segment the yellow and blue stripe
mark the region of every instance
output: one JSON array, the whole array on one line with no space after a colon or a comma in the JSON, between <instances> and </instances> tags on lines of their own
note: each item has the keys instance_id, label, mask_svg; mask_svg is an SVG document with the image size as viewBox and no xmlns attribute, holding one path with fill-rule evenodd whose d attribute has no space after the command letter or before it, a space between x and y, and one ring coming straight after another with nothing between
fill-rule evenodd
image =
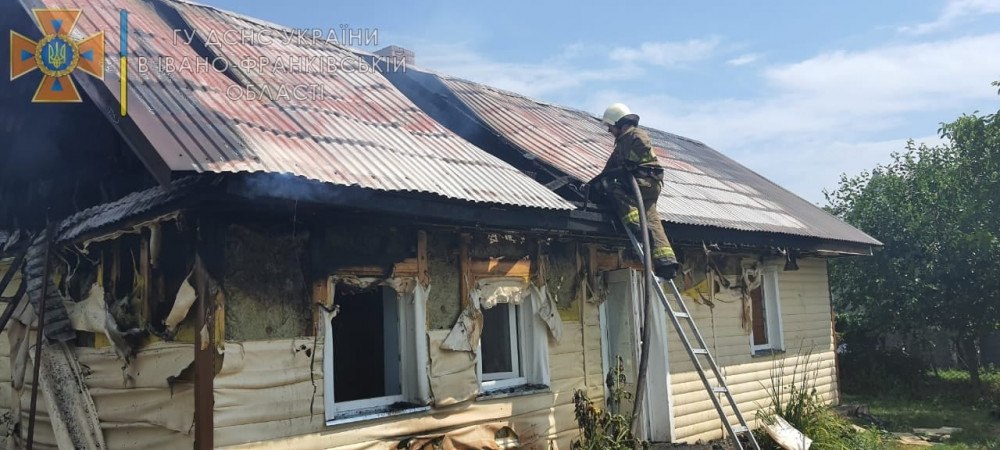
<instances>
[{"instance_id":1,"label":"yellow and blue stripe","mask_svg":"<svg viewBox=\"0 0 1000 450\"><path fill-rule=\"evenodd\" d=\"M120 113L122 117L127 116L127 11L123 9L120 12L120 100Z\"/></svg>"}]
</instances>

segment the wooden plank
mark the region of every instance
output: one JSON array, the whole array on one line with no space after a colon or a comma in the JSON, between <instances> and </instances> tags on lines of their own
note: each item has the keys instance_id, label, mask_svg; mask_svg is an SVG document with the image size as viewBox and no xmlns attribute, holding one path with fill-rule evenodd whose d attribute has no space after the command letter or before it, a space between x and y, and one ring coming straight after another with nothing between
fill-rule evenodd
<instances>
[{"instance_id":1,"label":"wooden plank","mask_svg":"<svg viewBox=\"0 0 1000 450\"><path fill-rule=\"evenodd\" d=\"M469 291L470 283L472 283L471 272L471 263L469 255L469 248L472 236L468 233L462 233L460 241L460 298L463 311L470 303Z\"/></svg>"},{"instance_id":2,"label":"wooden plank","mask_svg":"<svg viewBox=\"0 0 1000 450\"><path fill-rule=\"evenodd\" d=\"M329 278L324 278L314 282L312 286L312 303L314 307L312 308L313 320L313 336L317 335L320 331L321 312L319 307L315 305L322 305L325 307L329 307L331 302L329 295Z\"/></svg>"},{"instance_id":3,"label":"wooden plank","mask_svg":"<svg viewBox=\"0 0 1000 450\"><path fill-rule=\"evenodd\" d=\"M145 322L150 320L152 281L150 261L150 239L147 232L141 233L140 252L139 260L141 281L142 311L141 320Z\"/></svg>"},{"instance_id":4,"label":"wooden plank","mask_svg":"<svg viewBox=\"0 0 1000 450\"><path fill-rule=\"evenodd\" d=\"M197 297L196 312L194 395L195 399L195 449L210 449L214 447L213 441L214 419L214 378L215 370L214 321L209 317L214 307L214 300L209 293L209 276L200 255L196 255L195 264L195 280ZM202 329L208 332L203 334Z\"/></svg>"},{"instance_id":5,"label":"wooden plank","mask_svg":"<svg viewBox=\"0 0 1000 450\"><path fill-rule=\"evenodd\" d=\"M517 260L506 261L501 259L490 259L486 260L478 259L474 259L470 261L470 271L473 277L477 278L490 277L527 277L531 276L531 260L527 257Z\"/></svg>"},{"instance_id":6,"label":"wooden plank","mask_svg":"<svg viewBox=\"0 0 1000 450\"><path fill-rule=\"evenodd\" d=\"M545 254L543 250L543 245L541 240L537 241L534 254L533 269L531 276L537 286L542 287L546 284L548 276L548 255Z\"/></svg>"},{"instance_id":7,"label":"wooden plank","mask_svg":"<svg viewBox=\"0 0 1000 450\"><path fill-rule=\"evenodd\" d=\"M417 247L416 270L418 281L426 288L430 283L430 279L428 269L427 234L426 230L419 230L417 238Z\"/></svg>"}]
</instances>

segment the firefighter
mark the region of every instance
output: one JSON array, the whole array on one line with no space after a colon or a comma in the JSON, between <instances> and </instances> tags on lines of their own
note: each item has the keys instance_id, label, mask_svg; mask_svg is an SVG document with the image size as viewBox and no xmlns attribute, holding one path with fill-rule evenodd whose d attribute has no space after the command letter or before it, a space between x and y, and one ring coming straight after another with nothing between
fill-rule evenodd
<instances>
[{"instance_id":1,"label":"firefighter","mask_svg":"<svg viewBox=\"0 0 1000 450\"><path fill-rule=\"evenodd\" d=\"M631 112L625 104L615 103L607 108L601 121L615 138L614 150L601 173L587 184L599 189L616 213L632 230L637 237L641 237L639 218L636 201L628 175L634 176L639 187L644 210L648 221L647 227L651 237L652 256L655 275L665 280L674 279L679 266L676 257L663 228L657 211L656 204L663 182L663 169L659 164L647 133L638 128L639 117Z\"/></svg>"}]
</instances>

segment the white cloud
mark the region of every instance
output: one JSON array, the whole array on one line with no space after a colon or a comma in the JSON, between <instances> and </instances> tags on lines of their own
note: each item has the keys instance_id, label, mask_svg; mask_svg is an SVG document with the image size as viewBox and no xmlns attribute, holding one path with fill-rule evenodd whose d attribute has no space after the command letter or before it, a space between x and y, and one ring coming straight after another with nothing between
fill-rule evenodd
<instances>
[{"instance_id":1,"label":"white cloud","mask_svg":"<svg viewBox=\"0 0 1000 450\"><path fill-rule=\"evenodd\" d=\"M419 65L446 74L470 80L533 97L540 97L554 92L577 88L589 82L599 82L606 83L637 78L643 72L637 66L629 64L607 64L603 67L589 68L581 67L579 60L602 53L603 50L579 44L570 45L564 48L559 55L538 63L516 63L491 60L461 44L419 46L417 56Z\"/></svg>"},{"instance_id":2,"label":"white cloud","mask_svg":"<svg viewBox=\"0 0 1000 450\"><path fill-rule=\"evenodd\" d=\"M1000 13L1000 0L950 0L945 7L941 14L935 21L911 26L900 27L898 31L905 33L917 35L925 34L945 29L957 23L961 20L969 16L993 14Z\"/></svg>"},{"instance_id":3,"label":"white cloud","mask_svg":"<svg viewBox=\"0 0 1000 450\"><path fill-rule=\"evenodd\" d=\"M590 111L599 111L610 101L623 101L642 117L642 123L702 141L739 161L812 202L822 202L821 188L833 188L842 172L853 174L887 160L890 152L902 150L910 129L924 135L935 132L938 122L952 120L960 113L979 109L989 113L997 109L996 90L988 84L1000 75L1000 58L991 58L989 49L1000 49L999 33L929 43L878 47L862 51L825 53L796 63L773 66L761 72L770 94L760 99L738 98L691 101L682 101L667 94L651 95L647 92L603 91L594 93L583 106ZM938 142L934 136L926 136L920 140Z\"/></svg>"},{"instance_id":4,"label":"white cloud","mask_svg":"<svg viewBox=\"0 0 1000 450\"><path fill-rule=\"evenodd\" d=\"M680 64L708 56L709 52L667 52L663 46L644 46L611 54L607 48L583 45L566 46L558 55L538 63L513 63L493 61L459 44L434 49L418 46L418 60L425 67L528 95L558 101L598 114L610 103L623 101L642 117L642 123L705 142L810 201L822 202L822 189L835 187L841 173L853 174L887 160L890 152L902 150L906 138L935 132L939 123L976 109L992 113L997 107L996 90L988 84L1000 76L1000 58L991 57L995 49L1000 49L1000 33L921 43L878 46L863 50L826 52L800 61L763 67L759 72L764 86L758 94L725 98L679 99L680 91L649 91L648 76L639 63ZM690 49L703 44L681 46Z\"/></svg>"},{"instance_id":5,"label":"white cloud","mask_svg":"<svg viewBox=\"0 0 1000 450\"><path fill-rule=\"evenodd\" d=\"M727 63L732 66L741 66L752 63L756 61L760 58L759 54L752 53L750 54L745 54L735 58L728 60Z\"/></svg>"},{"instance_id":6,"label":"white cloud","mask_svg":"<svg viewBox=\"0 0 1000 450\"><path fill-rule=\"evenodd\" d=\"M609 56L612 60L631 63L645 63L670 68L682 66L687 63L700 61L710 58L718 48L722 40L718 36L705 39L695 39L677 42L648 42L641 44L638 48L626 47L618 47L611 51Z\"/></svg>"}]
</instances>

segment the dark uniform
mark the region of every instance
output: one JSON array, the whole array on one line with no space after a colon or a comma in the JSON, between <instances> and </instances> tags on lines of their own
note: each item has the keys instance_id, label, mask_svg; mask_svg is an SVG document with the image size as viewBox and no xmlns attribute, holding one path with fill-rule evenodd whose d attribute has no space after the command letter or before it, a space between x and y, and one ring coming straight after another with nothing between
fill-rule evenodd
<instances>
[{"instance_id":1,"label":"dark uniform","mask_svg":"<svg viewBox=\"0 0 1000 450\"><path fill-rule=\"evenodd\" d=\"M651 236L652 257L660 275L662 267L672 265L676 268L676 257L659 219L656 204L663 182L663 170L658 161L647 133L637 127L633 127L616 138L614 150L600 176L606 180L603 190L619 217L634 230L639 231L639 215L631 184L624 172L631 173L635 178L639 188L647 218L647 226ZM636 232L637 238L642 237Z\"/></svg>"}]
</instances>

